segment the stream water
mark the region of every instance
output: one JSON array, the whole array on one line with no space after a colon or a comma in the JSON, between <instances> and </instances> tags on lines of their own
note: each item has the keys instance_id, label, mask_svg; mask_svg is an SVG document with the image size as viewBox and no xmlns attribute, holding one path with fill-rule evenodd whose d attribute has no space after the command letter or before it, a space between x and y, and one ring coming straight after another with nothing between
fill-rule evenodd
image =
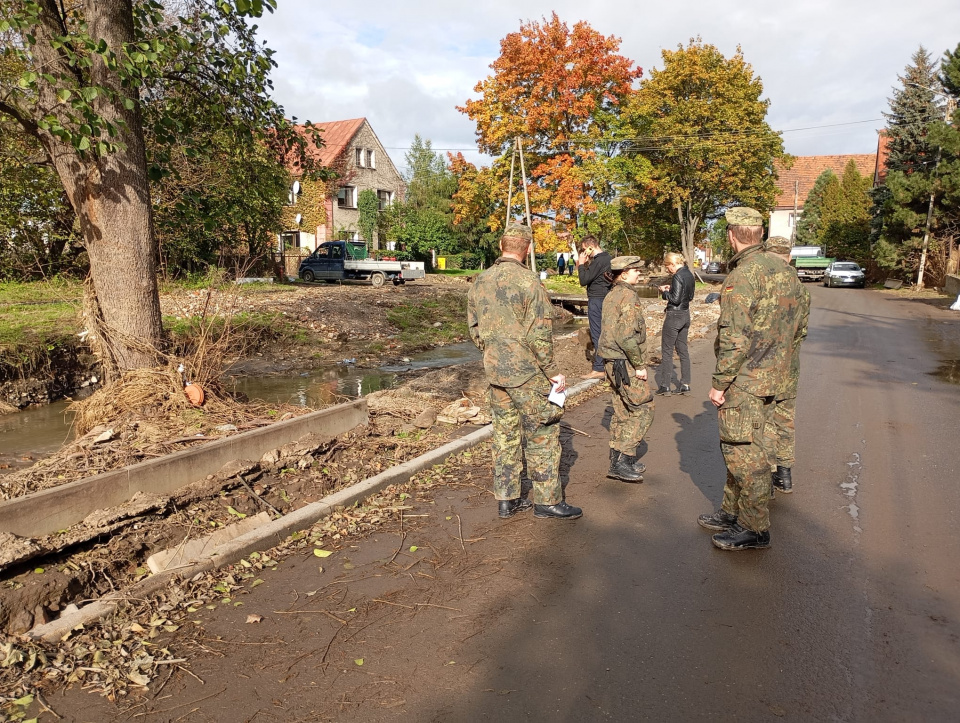
<instances>
[{"instance_id":1,"label":"stream water","mask_svg":"<svg viewBox=\"0 0 960 723\"><path fill-rule=\"evenodd\" d=\"M226 377L227 386L253 399L304 406L321 406L395 386L404 372L451 366L480 359L480 353L472 343L466 342L437 348L413 355L399 365L370 369L361 369L349 364L324 367L306 372L264 377ZM27 409L21 412L0 416L0 474L6 469L31 464L31 458L48 454L59 448L70 436L72 415L66 412L68 402L62 401Z\"/></svg>"}]
</instances>

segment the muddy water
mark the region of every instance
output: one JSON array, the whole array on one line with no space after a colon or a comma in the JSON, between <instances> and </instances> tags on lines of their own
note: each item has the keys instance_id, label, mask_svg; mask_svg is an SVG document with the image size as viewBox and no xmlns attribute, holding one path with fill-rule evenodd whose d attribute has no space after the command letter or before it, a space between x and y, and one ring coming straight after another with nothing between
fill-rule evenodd
<instances>
[{"instance_id":1,"label":"muddy water","mask_svg":"<svg viewBox=\"0 0 960 723\"><path fill-rule=\"evenodd\" d=\"M365 395L378 390L390 388L397 384L402 373L406 372L451 366L480 359L480 353L472 343L465 342L434 349L414 355L399 364L373 369L359 369L351 365L328 367L299 374L273 377L241 377L230 381L234 389L253 399L259 399L273 403L284 403L305 406L316 406Z\"/></svg>"},{"instance_id":2,"label":"muddy water","mask_svg":"<svg viewBox=\"0 0 960 723\"><path fill-rule=\"evenodd\" d=\"M19 461L30 462L19 458L25 455L47 454L58 449L69 436L72 415L65 412L69 402L62 401L40 406L21 412L0 416L0 464L14 464Z\"/></svg>"},{"instance_id":3,"label":"muddy water","mask_svg":"<svg viewBox=\"0 0 960 723\"><path fill-rule=\"evenodd\" d=\"M479 353L472 343L467 342L438 348L414 355L399 365L372 369L363 369L347 364L273 377L242 377L226 379L227 386L253 399L304 406L320 406L350 399L395 386L404 372L450 366L480 359ZM71 415L66 413L67 402L63 401L0 416L0 472L29 465L35 457L44 456L58 449L70 436Z\"/></svg>"}]
</instances>

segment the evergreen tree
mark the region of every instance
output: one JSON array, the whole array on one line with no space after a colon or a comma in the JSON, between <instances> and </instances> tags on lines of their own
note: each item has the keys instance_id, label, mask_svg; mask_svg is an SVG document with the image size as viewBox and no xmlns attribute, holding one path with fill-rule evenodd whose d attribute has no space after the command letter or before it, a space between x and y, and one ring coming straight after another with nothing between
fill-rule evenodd
<instances>
[{"instance_id":1,"label":"evergreen tree","mask_svg":"<svg viewBox=\"0 0 960 723\"><path fill-rule=\"evenodd\" d=\"M903 87L893 89L893 96L889 99L890 111L883 114L887 121L887 132L889 136L889 155L887 164L889 171L901 171L905 173L928 172L935 161L937 150L928 137L929 124L943 117L942 107L938 103L938 94L940 87L937 67L926 50L921 45L911 58L912 64L907 66L902 76L897 76Z\"/></svg>"},{"instance_id":2,"label":"evergreen tree","mask_svg":"<svg viewBox=\"0 0 960 723\"><path fill-rule=\"evenodd\" d=\"M797 223L796 234L796 245L820 245L821 217L824 192L826 187L831 179L837 180L832 170L828 169L821 173L816 180L813 187L804 202L802 213Z\"/></svg>"},{"instance_id":3,"label":"evergreen tree","mask_svg":"<svg viewBox=\"0 0 960 723\"><path fill-rule=\"evenodd\" d=\"M870 179L860 174L854 161L850 160L844 170L842 178L838 180L831 174L832 180L825 185L822 202L819 239L827 254L838 258L862 261L869 256L869 247L871 200L869 193Z\"/></svg>"},{"instance_id":4,"label":"evergreen tree","mask_svg":"<svg viewBox=\"0 0 960 723\"><path fill-rule=\"evenodd\" d=\"M873 256L879 265L907 280L914 278L919 262L931 193L936 194L936 176L939 172L937 159L941 156L940 147L930 133L943 118L944 111L938 99L942 98L937 68L922 45L913 56L903 75L898 77L902 86L894 89L889 112L885 113L889 143L888 171L884 186L873 191L873 230L875 242ZM938 217L935 213L931 229L935 231Z\"/></svg>"},{"instance_id":5,"label":"evergreen tree","mask_svg":"<svg viewBox=\"0 0 960 723\"><path fill-rule=\"evenodd\" d=\"M938 177L941 194L938 222L938 238L944 242L942 250L946 273L956 274L960 265L960 249L957 244L960 239L960 44L952 51L946 51L942 60L940 80L948 99L949 124L936 124L931 131L931 139L942 148Z\"/></svg>"}]
</instances>

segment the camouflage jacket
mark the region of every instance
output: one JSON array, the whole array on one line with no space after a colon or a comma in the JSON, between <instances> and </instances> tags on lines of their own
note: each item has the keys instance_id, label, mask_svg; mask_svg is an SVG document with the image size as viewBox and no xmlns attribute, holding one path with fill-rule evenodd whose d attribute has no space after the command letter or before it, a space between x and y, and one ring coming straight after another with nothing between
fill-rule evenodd
<instances>
[{"instance_id":1,"label":"camouflage jacket","mask_svg":"<svg viewBox=\"0 0 960 723\"><path fill-rule=\"evenodd\" d=\"M598 354L605 359L627 359L634 368L642 369L645 365L646 353L646 327L643 313L644 308L635 288L631 285L621 281L614 285L604 300L602 310L601 333L599 340Z\"/></svg>"},{"instance_id":2,"label":"camouflage jacket","mask_svg":"<svg viewBox=\"0 0 960 723\"><path fill-rule=\"evenodd\" d=\"M561 373L554 362L552 332L553 309L548 295L536 274L515 260L502 257L491 267L476 278L468 294L467 322L471 339L483 353L484 367L489 384L502 387L518 387L540 373L549 378Z\"/></svg>"},{"instance_id":3,"label":"camouflage jacket","mask_svg":"<svg viewBox=\"0 0 960 723\"><path fill-rule=\"evenodd\" d=\"M789 375L784 387L778 395L778 398L783 399L795 398L797 394L800 369L800 349L802 341L807 337L808 323L811 301L809 292L803 286L801 281L800 286L799 328L792 347ZM789 269L796 275L796 270L788 265Z\"/></svg>"},{"instance_id":4,"label":"camouflage jacket","mask_svg":"<svg viewBox=\"0 0 960 723\"><path fill-rule=\"evenodd\" d=\"M777 257L762 251L758 244L742 250L730 261L731 271L724 282L715 348L717 359L713 380L713 388L724 391L734 384L754 396L772 396L781 394L788 384L794 348L802 340L801 323L801 302L803 290L794 270Z\"/></svg>"}]
</instances>

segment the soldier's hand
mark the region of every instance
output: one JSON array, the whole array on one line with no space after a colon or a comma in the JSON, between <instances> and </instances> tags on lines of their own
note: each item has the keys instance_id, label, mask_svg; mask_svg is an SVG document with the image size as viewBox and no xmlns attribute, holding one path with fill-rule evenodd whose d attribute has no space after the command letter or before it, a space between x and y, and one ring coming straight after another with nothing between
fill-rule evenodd
<instances>
[{"instance_id":1,"label":"soldier's hand","mask_svg":"<svg viewBox=\"0 0 960 723\"><path fill-rule=\"evenodd\" d=\"M722 406L725 401L725 392L711 388L709 394L709 398L712 403L717 407Z\"/></svg>"},{"instance_id":2,"label":"soldier's hand","mask_svg":"<svg viewBox=\"0 0 960 723\"><path fill-rule=\"evenodd\" d=\"M641 369L636 369L636 377L642 380L647 381L647 371L645 367Z\"/></svg>"},{"instance_id":3,"label":"soldier's hand","mask_svg":"<svg viewBox=\"0 0 960 723\"><path fill-rule=\"evenodd\" d=\"M556 386L555 391L559 392L563 392L566 388L565 381L565 377L562 373L553 377L549 380Z\"/></svg>"}]
</instances>

